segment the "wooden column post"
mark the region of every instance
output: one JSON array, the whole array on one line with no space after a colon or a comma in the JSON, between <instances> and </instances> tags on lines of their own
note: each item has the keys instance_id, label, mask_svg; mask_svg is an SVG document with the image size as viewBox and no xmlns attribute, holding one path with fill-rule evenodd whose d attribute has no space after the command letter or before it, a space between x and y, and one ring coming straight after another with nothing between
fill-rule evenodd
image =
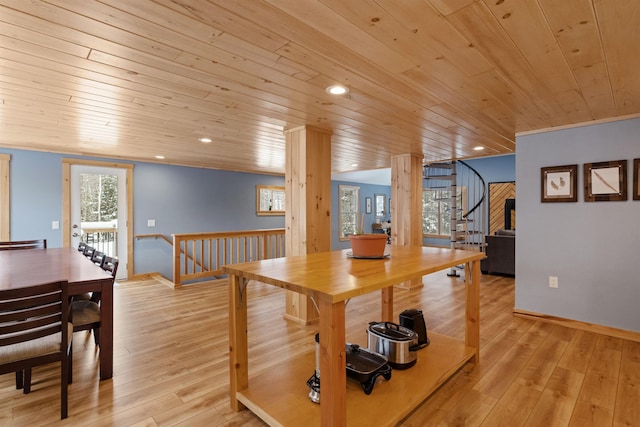
<instances>
[{"instance_id":1,"label":"wooden column post","mask_svg":"<svg viewBox=\"0 0 640 427\"><path fill-rule=\"evenodd\" d=\"M331 250L331 226L330 222L331 200L331 132L307 126L303 126L285 131L286 144L285 221L285 247L287 256L292 256L327 251ZM305 324L317 319L318 313L311 300L303 295L287 290L285 317Z\"/></svg>"},{"instance_id":2,"label":"wooden column post","mask_svg":"<svg viewBox=\"0 0 640 427\"><path fill-rule=\"evenodd\" d=\"M392 226L391 243L395 245L414 246L422 246L422 182L423 178L422 165L423 154L406 154L391 157L391 204ZM396 286L403 288L413 288L422 286L422 278L418 277L402 283Z\"/></svg>"}]
</instances>

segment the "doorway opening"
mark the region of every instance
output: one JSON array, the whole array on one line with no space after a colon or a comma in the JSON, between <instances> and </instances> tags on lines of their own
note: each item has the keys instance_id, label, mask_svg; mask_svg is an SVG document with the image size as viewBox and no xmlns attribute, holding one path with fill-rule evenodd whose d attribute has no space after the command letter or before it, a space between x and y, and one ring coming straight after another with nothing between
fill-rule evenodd
<instances>
[{"instance_id":1,"label":"doorway opening","mask_svg":"<svg viewBox=\"0 0 640 427\"><path fill-rule=\"evenodd\" d=\"M81 241L109 256L121 258L126 255L126 239L121 238L127 234L126 207L125 187L126 177L125 171L121 169L102 168L91 166L71 165L71 246L77 246Z\"/></svg>"},{"instance_id":2,"label":"doorway opening","mask_svg":"<svg viewBox=\"0 0 640 427\"><path fill-rule=\"evenodd\" d=\"M108 255L117 257L121 262L116 279L123 280L128 277L132 266L132 234L129 229L132 207L132 165L127 165L72 159L63 159L63 178L65 185L63 191L63 246L77 247L81 241Z\"/></svg>"}]
</instances>

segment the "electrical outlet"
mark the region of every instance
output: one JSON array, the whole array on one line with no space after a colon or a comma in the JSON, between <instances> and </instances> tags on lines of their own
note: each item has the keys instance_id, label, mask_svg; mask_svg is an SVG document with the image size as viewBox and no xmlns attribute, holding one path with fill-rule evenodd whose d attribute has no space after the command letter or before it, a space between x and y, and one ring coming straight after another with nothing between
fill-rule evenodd
<instances>
[{"instance_id":1,"label":"electrical outlet","mask_svg":"<svg viewBox=\"0 0 640 427\"><path fill-rule=\"evenodd\" d=\"M549 287L554 288L558 288L558 277L554 276L549 276Z\"/></svg>"}]
</instances>

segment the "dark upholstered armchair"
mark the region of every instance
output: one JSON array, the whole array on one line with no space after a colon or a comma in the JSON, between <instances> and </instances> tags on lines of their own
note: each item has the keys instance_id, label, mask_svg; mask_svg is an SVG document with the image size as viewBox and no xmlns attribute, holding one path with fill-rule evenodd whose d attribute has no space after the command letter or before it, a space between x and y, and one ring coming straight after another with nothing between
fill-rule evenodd
<instances>
[{"instance_id":1,"label":"dark upholstered armchair","mask_svg":"<svg viewBox=\"0 0 640 427\"><path fill-rule=\"evenodd\" d=\"M495 235L491 235L485 236L486 250L486 255L488 257L481 262L481 269L483 273L494 274L515 275L515 230L498 230Z\"/></svg>"}]
</instances>

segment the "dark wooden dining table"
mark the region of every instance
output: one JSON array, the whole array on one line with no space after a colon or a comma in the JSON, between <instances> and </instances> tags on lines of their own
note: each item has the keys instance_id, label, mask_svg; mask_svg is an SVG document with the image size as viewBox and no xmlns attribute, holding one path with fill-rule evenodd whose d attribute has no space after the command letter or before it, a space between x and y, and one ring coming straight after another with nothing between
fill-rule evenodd
<instances>
[{"instance_id":1,"label":"dark wooden dining table","mask_svg":"<svg viewBox=\"0 0 640 427\"><path fill-rule=\"evenodd\" d=\"M21 250L0 251L0 290L25 287L61 280L67 280L69 295L77 295L93 291L101 292L101 302L100 306L101 318L100 343L100 380L112 378L113 372L113 277L92 262L74 248L66 248L56 248Z\"/></svg>"}]
</instances>

